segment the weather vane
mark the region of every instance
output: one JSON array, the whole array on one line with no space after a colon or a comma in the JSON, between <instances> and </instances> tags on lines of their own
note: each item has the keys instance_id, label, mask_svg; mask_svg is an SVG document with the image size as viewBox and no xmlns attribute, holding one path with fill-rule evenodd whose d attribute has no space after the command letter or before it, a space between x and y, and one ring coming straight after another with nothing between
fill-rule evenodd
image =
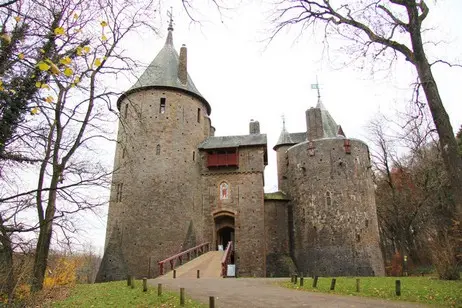
<instances>
[{"instance_id":1,"label":"weather vane","mask_svg":"<svg viewBox=\"0 0 462 308\"><path fill-rule=\"evenodd\" d=\"M318 76L316 76L316 82L315 84L311 84L311 89L315 89L317 90L318 104L321 104L321 99L320 88L318 80Z\"/></svg>"}]
</instances>

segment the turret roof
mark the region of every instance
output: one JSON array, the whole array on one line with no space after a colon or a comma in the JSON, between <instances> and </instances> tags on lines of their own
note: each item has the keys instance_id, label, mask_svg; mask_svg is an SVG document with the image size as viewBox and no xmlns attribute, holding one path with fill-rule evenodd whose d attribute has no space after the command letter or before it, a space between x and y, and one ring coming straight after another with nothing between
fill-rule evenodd
<instances>
[{"instance_id":1,"label":"turret roof","mask_svg":"<svg viewBox=\"0 0 462 308\"><path fill-rule=\"evenodd\" d=\"M179 56L173 45L173 27L170 25L168 29L168 35L164 47L159 52L155 58L146 69L131 88L119 98L119 103L122 98L133 92L143 89L157 87L178 89L192 94L202 100L206 106L209 115L211 112L211 108L209 104L197 89L188 73L187 81L184 85L178 77Z\"/></svg>"}]
</instances>

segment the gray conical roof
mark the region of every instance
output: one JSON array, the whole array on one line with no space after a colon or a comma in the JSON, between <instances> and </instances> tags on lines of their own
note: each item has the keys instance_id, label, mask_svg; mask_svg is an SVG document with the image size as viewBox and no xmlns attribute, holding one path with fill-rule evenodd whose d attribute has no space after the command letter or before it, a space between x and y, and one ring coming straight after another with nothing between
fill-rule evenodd
<instances>
[{"instance_id":1,"label":"gray conical roof","mask_svg":"<svg viewBox=\"0 0 462 308\"><path fill-rule=\"evenodd\" d=\"M124 97L133 92L148 88L173 88L190 93L202 100L205 104L209 115L211 112L211 108L209 104L196 88L189 74L187 76L187 83L183 84L178 77L179 56L173 45L173 36L172 34L173 30L170 26L168 30L168 35L164 46L136 82L119 100L119 103L123 96Z\"/></svg>"}]
</instances>

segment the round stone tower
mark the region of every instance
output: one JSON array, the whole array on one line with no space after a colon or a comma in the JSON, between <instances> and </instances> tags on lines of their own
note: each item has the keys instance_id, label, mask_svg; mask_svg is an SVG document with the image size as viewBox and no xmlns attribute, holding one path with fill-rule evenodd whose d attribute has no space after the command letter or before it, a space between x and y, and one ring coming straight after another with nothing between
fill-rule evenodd
<instances>
[{"instance_id":1,"label":"round stone tower","mask_svg":"<svg viewBox=\"0 0 462 308\"><path fill-rule=\"evenodd\" d=\"M368 146L360 140L348 139L320 102L317 107L306 110L307 124L306 141L294 145L287 150L286 172L288 193L290 197L293 210L293 230L294 234L293 255L299 270L310 275L336 276L349 275L384 275L383 261L379 244L379 237L374 188L371 175Z\"/></svg>"},{"instance_id":2,"label":"round stone tower","mask_svg":"<svg viewBox=\"0 0 462 308\"><path fill-rule=\"evenodd\" d=\"M200 186L200 164L197 149L198 144L208 137L213 130L210 121L211 107L195 87L187 72L187 61L186 46L181 47L179 56L174 47L172 35L173 29L170 24L165 45L135 84L118 99L120 119L109 208L104 257L96 281L104 281L124 279L128 274L139 277L146 276L154 277L158 275L157 262L183 250L198 244L203 240Z\"/></svg>"}]
</instances>

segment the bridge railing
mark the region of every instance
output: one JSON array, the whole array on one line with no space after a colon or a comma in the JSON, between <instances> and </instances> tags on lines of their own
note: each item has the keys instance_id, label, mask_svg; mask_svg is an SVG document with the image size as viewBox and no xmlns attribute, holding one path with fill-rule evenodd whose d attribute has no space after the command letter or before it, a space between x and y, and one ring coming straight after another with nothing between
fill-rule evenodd
<instances>
[{"instance_id":1,"label":"bridge railing","mask_svg":"<svg viewBox=\"0 0 462 308\"><path fill-rule=\"evenodd\" d=\"M168 267L171 271L176 267L177 260L181 266L184 260L189 261L194 258L204 253L209 251L211 246L210 242L206 242L181 252L163 260L158 262L159 271L159 275L162 275L168 271Z\"/></svg>"},{"instance_id":2,"label":"bridge railing","mask_svg":"<svg viewBox=\"0 0 462 308\"><path fill-rule=\"evenodd\" d=\"M229 241L226 248L221 262L222 268L222 277L226 277L227 275L227 265L230 263L231 259L231 255L233 248L233 242L231 241Z\"/></svg>"}]
</instances>

